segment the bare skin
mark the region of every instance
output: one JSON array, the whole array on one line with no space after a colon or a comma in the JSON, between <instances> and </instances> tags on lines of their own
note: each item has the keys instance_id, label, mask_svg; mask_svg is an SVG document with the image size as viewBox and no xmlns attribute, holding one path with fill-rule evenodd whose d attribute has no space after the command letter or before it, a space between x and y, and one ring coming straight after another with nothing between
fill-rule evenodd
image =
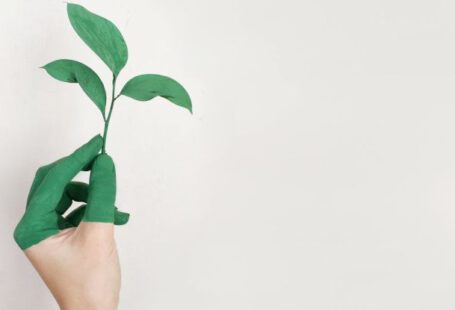
<instances>
[{"instance_id":1,"label":"bare skin","mask_svg":"<svg viewBox=\"0 0 455 310\"><path fill-rule=\"evenodd\" d=\"M78 227L65 229L59 233L32 246L24 251L28 258L48 287L62 310L106 310L117 309L118 304L121 279L119 261L114 236L114 225L109 223L81 222Z\"/></svg>"}]
</instances>

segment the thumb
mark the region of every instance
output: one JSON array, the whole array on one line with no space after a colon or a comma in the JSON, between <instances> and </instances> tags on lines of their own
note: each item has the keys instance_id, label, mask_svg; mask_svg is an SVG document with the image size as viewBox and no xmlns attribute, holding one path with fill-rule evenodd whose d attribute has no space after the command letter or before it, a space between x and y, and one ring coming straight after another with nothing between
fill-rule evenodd
<instances>
[{"instance_id":1,"label":"thumb","mask_svg":"<svg viewBox=\"0 0 455 310\"><path fill-rule=\"evenodd\" d=\"M115 215L116 178L114 162L110 156L106 154L101 154L94 160L90 176L87 204L86 211L82 220L85 222L93 222L114 223Z\"/></svg>"}]
</instances>

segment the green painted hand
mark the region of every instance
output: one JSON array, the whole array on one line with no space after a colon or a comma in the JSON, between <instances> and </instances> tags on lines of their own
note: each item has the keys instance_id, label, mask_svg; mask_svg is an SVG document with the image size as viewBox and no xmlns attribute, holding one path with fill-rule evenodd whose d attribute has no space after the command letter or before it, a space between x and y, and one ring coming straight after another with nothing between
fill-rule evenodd
<instances>
[{"instance_id":1,"label":"green painted hand","mask_svg":"<svg viewBox=\"0 0 455 310\"><path fill-rule=\"evenodd\" d=\"M59 233L65 229L78 226L81 222L90 222L113 223L119 226L128 222L129 214L118 211L115 205L116 184L115 167L111 157L105 154L98 155L103 145L103 138L98 135L70 155L38 169L30 190L24 215L16 227L14 237L20 248L24 250L46 239ZM90 185L80 182L73 182L72 179L81 171L91 167ZM79 207L66 216L63 215L70 207L74 201L87 203Z\"/></svg>"}]
</instances>

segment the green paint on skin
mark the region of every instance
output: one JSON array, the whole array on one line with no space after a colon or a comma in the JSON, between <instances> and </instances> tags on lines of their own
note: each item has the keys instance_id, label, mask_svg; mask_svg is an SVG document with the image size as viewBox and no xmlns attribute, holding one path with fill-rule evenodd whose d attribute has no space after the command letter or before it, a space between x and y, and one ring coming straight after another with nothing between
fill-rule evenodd
<instances>
[{"instance_id":1,"label":"green paint on skin","mask_svg":"<svg viewBox=\"0 0 455 310\"><path fill-rule=\"evenodd\" d=\"M115 206L116 185L115 166L111 157L106 154L99 154L103 143L102 137L97 135L70 155L48 165L39 168L31 187L25 212L14 232L14 238L20 248L24 250L37 243L59 233L62 229L78 226L81 221L88 222L96 222L113 223L118 225L125 224L129 218L129 214L117 210ZM71 181L75 176L86 167L91 165L90 184ZM63 216L72 204L73 201L86 202L86 204L76 209L67 216Z\"/></svg>"}]
</instances>

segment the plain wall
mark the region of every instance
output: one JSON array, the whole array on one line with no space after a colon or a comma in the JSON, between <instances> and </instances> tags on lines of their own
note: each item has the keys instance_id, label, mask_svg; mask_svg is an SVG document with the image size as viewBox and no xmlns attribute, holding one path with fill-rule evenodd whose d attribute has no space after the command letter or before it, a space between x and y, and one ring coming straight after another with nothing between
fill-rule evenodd
<instances>
[{"instance_id":1,"label":"plain wall","mask_svg":"<svg viewBox=\"0 0 455 310\"><path fill-rule=\"evenodd\" d=\"M194 103L194 116L160 98L147 103L120 98L112 119L108 150L117 164L118 206L131 214L130 224L115 231L124 275L120 309L199 310L292 310L455 309L455 263L455 1L390 0L380 1L237 0L215 1L211 0L99 1L78 2L115 22L125 37L131 55L119 79L120 86L137 73L158 73L174 77L188 89ZM51 0L31 1L17 0L0 3L0 292L0 309L34 310L58 308L47 289L12 239L12 232L23 211L28 190L37 167L64 156L102 130L102 120L98 111L77 85L57 82L38 67L58 58L69 58L84 62L98 71L109 90L110 71L73 32L66 15L65 2Z\"/></svg>"}]
</instances>

